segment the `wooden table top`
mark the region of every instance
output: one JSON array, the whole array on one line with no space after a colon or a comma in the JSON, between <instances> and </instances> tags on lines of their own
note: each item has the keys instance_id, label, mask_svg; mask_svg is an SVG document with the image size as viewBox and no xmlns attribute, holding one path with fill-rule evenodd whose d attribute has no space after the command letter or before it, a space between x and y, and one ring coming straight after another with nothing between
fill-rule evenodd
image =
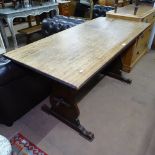
<instances>
[{"instance_id":1,"label":"wooden table top","mask_svg":"<svg viewBox=\"0 0 155 155\"><path fill-rule=\"evenodd\" d=\"M155 8L152 7L154 6L146 5L141 4L143 5L139 5L139 8L136 15L134 15L134 10L135 6L133 5L126 5L128 6L121 7L117 9L117 13L113 13L115 12L113 10L108 12L107 11L107 16L110 17L110 15L113 16L111 15L115 16L113 15L117 16L121 16L134 18L135 20L138 19L143 18L152 13L153 12L155 12Z\"/></svg>"},{"instance_id":2,"label":"wooden table top","mask_svg":"<svg viewBox=\"0 0 155 155\"><path fill-rule=\"evenodd\" d=\"M127 45L132 41L146 29L150 24L140 22L136 22L117 19L107 18L100 17L96 19L92 20L71 28L48 37L25 46L12 51L5 54L5 56L23 65L47 76L71 87L77 89L81 88L90 78L110 60L116 55Z\"/></svg>"}]
</instances>

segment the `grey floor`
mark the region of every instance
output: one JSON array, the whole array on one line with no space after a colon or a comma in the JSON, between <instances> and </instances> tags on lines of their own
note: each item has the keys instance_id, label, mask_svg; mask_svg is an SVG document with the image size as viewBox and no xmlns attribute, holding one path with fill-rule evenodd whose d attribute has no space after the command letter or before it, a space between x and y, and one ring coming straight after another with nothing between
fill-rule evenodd
<instances>
[{"instance_id":1,"label":"grey floor","mask_svg":"<svg viewBox=\"0 0 155 155\"><path fill-rule=\"evenodd\" d=\"M42 104L49 104L49 98L45 99L42 103L33 109L20 119L14 123L14 125L10 128L0 124L0 134L1 134L9 138L17 132L21 132L22 133L33 142L50 155L155 155L155 81L155 51L149 51L135 67L130 74L125 75L133 79L132 85L129 85L108 77L104 78L95 86L89 92L79 103L81 113L80 118L81 122L87 128L94 132L95 136L94 141L90 143L77 134L76 132L53 117L46 114L40 110Z\"/></svg>"}]
</instances>

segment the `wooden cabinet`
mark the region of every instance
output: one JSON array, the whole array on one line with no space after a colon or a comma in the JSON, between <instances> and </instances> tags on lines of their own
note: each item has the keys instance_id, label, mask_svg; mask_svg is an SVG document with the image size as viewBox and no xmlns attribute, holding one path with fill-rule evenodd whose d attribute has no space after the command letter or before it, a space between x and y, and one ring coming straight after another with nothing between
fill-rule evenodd
<instances>
[{"instance_id":1,"label":"wooden cabinet","mask_svg":"<svg viewBox=\"0 0 155 155\"><path fill-rule=\"evenodd\" d=\"M123 55L122 58L123 67L123 71L128 72L130 72L133 67L136 63L148 50L148 43L150 35L152 28L153 25L150 25L149 28L146 29L143 33L139 35L135 41L126 51Z\"/></svg>"},{"instance_id":2,"label":"wooden cabinet","mask_svg":"<svg viewBox=\"0 0 155 155\"><path fill-rule=\"evenodd\" d=\"M153 6L147 5L140 5L138 11L136 15L134 15L134 7L136 6L132 5L126 5L128 6L121 7L117 9L117 13L113 13L115 12L113 10L108 12L107 13L107 17L117 18L122 19L136 21L146 22L150 22L150 23L154 22L155 14L155 8L151 7Z\"/></svg>"},{"instance_id":3,"label":"wooden cabinet","mask_svg":"<svg viewBox=\"0 0 155 155\"><path fill-rule=\"evenodd\" d=\"M152 30L153 24L155 21L155 10L152 6L148 5L140 5L138 10L137 15L134 15L134 5L129 5L124 7L118 8L117 13L114 13L114 11L110 11L107 13L107 17L114 18L122 19L126 20L130 20L139 22L143 22L150 23L150 27L143 32L136 40L134 44L127 50L125 56L124 54L122 58L123 66L123 70L127 72L130 72L133 67L136 63L148 50L148 44L150 36Z\"/></svg>"},{"instance_id":4,"label":"wooden cabinet","mask_svg":"<svg viewBox=\"0 0 155 155\"><path fill-rule=\"evenodd\" d=\"M62 15L66 16L70 16L70 3L72 2L68 1L60 1L59 4L59 14Z\"/></svg>"}]
</instances>

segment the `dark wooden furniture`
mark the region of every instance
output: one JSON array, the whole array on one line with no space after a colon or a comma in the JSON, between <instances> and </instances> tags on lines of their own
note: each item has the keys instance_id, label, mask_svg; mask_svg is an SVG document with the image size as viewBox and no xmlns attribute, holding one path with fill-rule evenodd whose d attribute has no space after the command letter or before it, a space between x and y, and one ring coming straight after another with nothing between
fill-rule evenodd
<instances>
[{"instance_id":1,"label":"dark wooden furniture","mask_svg":"<svg viewBox=\"0 0 155 155\"><path fill-rule=\"evenodd\" d=\"M53 90L50 99L51 107L44 106L43 110L53 115L80 133L84 137L89 140L92 141L94 137L93 133L86 130L80 123L79 119L80 111L77 104L78 102L77 98L78 94L81 90L87 83L91 79L98 73L106 74L125 82L130 83L130 81L122 77L120 70L120 65L116 65L110 66L110 70L114 67L113 71L107 72L107 68L104 72L104 68L116 59L117 64L122 62L118 59L120 54L126 50L135 40L149 25L147 23L128 21L117 19L105 18L101 17L76 26L43 39L5 54L5 56L24 66L52 79Z\"/></svg>"},{"instance_id":2,"label":"dark wooden furniture","mask_svg":"<svg viewBox=\"0 0 155 155\"><path fill-rule=\"evenodd\" d=\"M3 8L5 5L4 4L4 0L0 0L0 4Z\"/></svg>"}]
</instances>

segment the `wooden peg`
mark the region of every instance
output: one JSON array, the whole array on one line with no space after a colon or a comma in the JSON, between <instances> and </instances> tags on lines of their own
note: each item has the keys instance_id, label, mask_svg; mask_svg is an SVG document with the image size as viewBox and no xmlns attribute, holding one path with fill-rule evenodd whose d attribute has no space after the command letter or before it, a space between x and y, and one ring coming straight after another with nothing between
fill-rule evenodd
<instances>
[{"instance_id":1,"label":"wooden peg","mask_svg":"<svg viewBox=\"0 0 155 155\"><path fill-rule=\"evenodd\" d=\"M115 0L114 9L114 13L117 13L118 1L119 0Z\"/></svg>"},{"instance_id":2,"label":"wooden peg","mask_svg":"<svg viewBox=\"0 0 155 155\"><path fill-rule=\"evenodd\" d=\"M137 0L135 0L135 4L134 15L136 15L138 10L139 1Z\"/></svg>"}]
</instances>

